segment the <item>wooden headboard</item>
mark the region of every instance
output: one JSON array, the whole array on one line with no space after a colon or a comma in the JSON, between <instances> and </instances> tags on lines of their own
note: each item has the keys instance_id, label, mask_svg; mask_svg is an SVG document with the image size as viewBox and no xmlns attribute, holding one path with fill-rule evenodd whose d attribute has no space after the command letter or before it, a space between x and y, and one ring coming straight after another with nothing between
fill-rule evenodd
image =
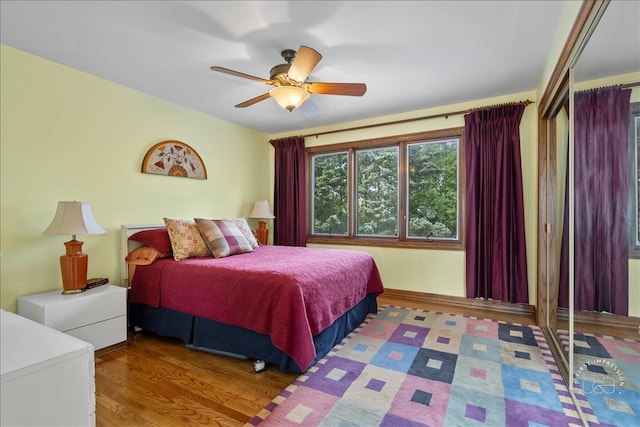
<instances>
[{"instance_id":1,"label":"wooden headboard","mask_svg":"<svg viewBox=\"0 0 640 427\"><path fill-rule=\"evenodd\" d=\"M165 224L135 224L133 225L121 225L121 275L122 285L127 287L129 286L128 279L128 265L125 260L128 254L133 250L143 245L133 241L129 241L130 236L140 231L152 229L164 228Z\"/></svg>"}]
</instances>

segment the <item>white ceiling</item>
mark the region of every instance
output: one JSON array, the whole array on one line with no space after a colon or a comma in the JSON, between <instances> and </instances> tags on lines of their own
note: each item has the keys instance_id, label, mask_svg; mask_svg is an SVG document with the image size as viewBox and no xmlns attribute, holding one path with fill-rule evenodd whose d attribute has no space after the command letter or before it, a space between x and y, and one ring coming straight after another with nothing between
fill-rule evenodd
<instances>
[{"instance_id":1,"label":"white ceiling","mask_svg":"<svg viewBox=\"0 0 640 427\"><path fill-rule=\"evenodd\" d=\"M0 5L0 34L2 43L172 102L269 134L273 134L532 90L536 88L565 3L561 1L156 1L2 1ZM280 53L283 49L296 49L304 44L320 52L324 57L310 75L310 81L366 83L368 90L363 97L312 95L311 99L320 112L308 118L298 110L288 113L270 99L243 109L233 108L236 104L267 92L271 86L211 71L209 66L216 65L268 79L271 67L283 62Z\"/></svg>"}]
</instances>

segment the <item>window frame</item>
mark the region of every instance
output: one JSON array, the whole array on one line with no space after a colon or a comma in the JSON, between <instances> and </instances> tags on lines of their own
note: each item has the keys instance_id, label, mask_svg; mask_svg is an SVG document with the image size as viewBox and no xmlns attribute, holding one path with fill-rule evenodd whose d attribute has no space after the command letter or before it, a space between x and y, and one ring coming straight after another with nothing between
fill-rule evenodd
<instances>
[{"instance_id":1,"label":"window frame","mask_svg":"<svg viewBox=\"0 0 640 427\"><path fill-rule=\"evenodd\" d=\"M464 199L466 194L464 144L464 127L451 128L385 137L309 147L306 148L307 174L307 243L387 247L413 248L463 251L464 247L465 226ZM407 184L408 144L423 142L436 142L445 139L458 139L458 199L457 203L458 219L458 239L448 239L429 238L424 240L407 236L408 182ZM398 169L398 193L398 236L364 236L356 234L356 220L353 216L356 212L356 188L357 184L356 167L356 150L373 148L398 147L399 162ZM314 155L347 152L348 160L347 185L348 201L347 212L348 222L346 235L313 235L313 184L312 168Z\"/></svg>"}]
</instances>

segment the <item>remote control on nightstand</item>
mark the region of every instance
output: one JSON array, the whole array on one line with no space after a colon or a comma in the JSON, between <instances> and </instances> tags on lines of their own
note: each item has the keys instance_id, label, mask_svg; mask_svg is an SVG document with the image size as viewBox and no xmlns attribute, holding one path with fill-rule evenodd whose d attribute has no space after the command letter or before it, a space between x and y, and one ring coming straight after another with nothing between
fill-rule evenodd
<instances>
[{"instance_id":1,"label":"remote control on nightstand","mask_svg":"<svg viewBox=\"0 0 640 427\"><path fill-rule=\"evenodd\" d=\"M87 289L89 289L102 285L109 283L107 278L92 278L87 280L86 290Z\"/></svg>"}]
</instances>

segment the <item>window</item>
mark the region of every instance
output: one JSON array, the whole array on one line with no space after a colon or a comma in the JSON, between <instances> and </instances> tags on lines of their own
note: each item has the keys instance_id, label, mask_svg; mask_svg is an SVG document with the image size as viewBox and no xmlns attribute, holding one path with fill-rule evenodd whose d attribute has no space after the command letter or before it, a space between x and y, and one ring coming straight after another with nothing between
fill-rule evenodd
<instances>
[{"instance_id":1,"label":"window","mask_svg":"<svg viewBox=\"0 0 640 427\"><path fill-rule=\"evenodd\" d=\"M421 237L458 240L458 234L458 153L459 139L448 139L439 141L418 143L408 145L408 215L408 237Z\"/></svg>"},{"instance_id":2,"label":"window","mask_svg":"<svg viewBox=\"0 0 640 427\"><path fill-rule=\"evenodd\" d=\"M343 151L337 153L316 155L312 164L312 189L311 193L313 198L312 209L314 213L312 224L312 234L336 235L347 235L347 224L348 196L347 187L348 153Z\"/></svg>"},{"instance_id":3,"label":"window","mask_svg":"<svg viewBox=\"0 0 640 427\"><path fill-rule=\"evenodd\" d=\"M398 164L399 158L398 147L356 150L357 166L356 176L357 180L356 196L357 204L357 236L398 236L398 196L399 192L398 185Z\"/></svg>"},{"instance_id":4,"label":"window","mask_svg":"<svg viewBox=\"0 0 640 427\"><path fill-rule=\"evenodd\" d=\"M308 148L310 199L309 242L347 244L416 247L436 247L444 249L462 249L462 218L461 211L463 190L462 165L462 142L463 128L445 130L348 143Z\"/></svg>"}]
</instances>

